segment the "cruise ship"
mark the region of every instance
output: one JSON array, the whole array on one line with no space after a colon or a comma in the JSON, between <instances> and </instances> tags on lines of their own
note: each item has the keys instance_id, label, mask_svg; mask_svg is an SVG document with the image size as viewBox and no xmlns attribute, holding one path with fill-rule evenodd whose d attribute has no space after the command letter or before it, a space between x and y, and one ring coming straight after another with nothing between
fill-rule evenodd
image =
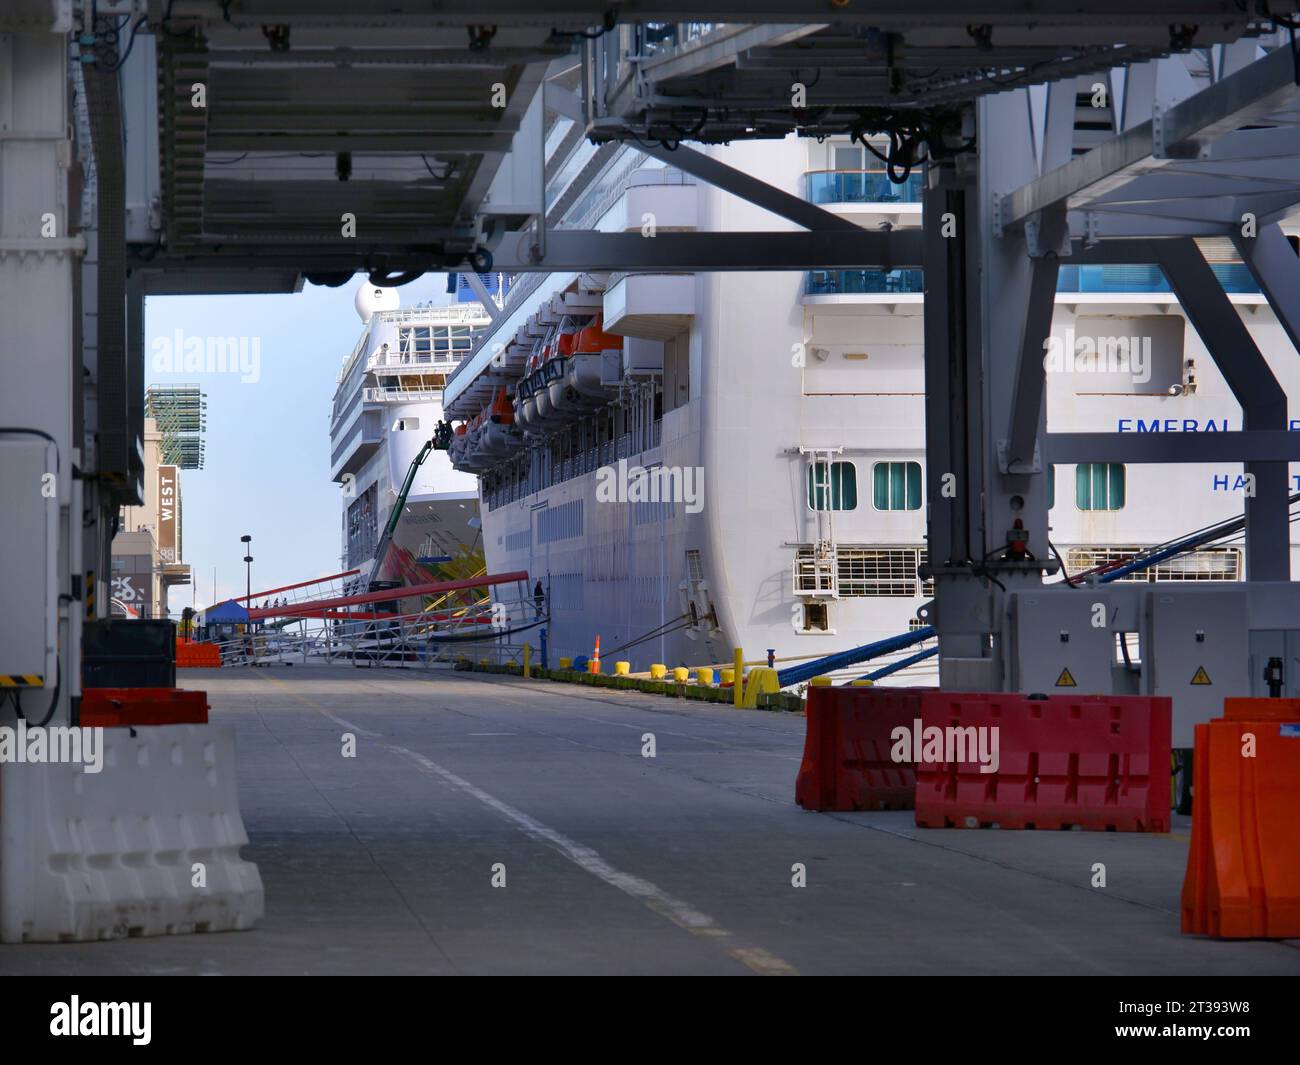
<instances>
[{"instance_id":1,"label":"cruise ship","mask_svg":"<svg viewBox=\"0 0 1300 1065\"><path fill-rule=\"evenodd\" d=\"M453 468L445 452L426 446L443 416L443 389L447 379L471 350L476 333L492 321L486 309L461 285L456 303L401 307L398 290L364 283L356 290L355 306L363 325L361 335L340 369L331 418L331 475L342 488L342 569L359 571L345 583L345 593L424 583L478 572L483 562L476 477ZM494 300L501 300L509 285L500 275L484 279ZM385 537L396 507L402 508L390 535ZM402 603L403 612L420 606Z\"/></svg>"},{"instance_id":2,"label":"cruise ship","mask_svg":"<svg viewBox=\"0 0 1300 1065\"><path fill-rule=\"evenodd\" d=\"M601 647L633 668L727 663L739 646L748 660L813 658L916 629L933 588L926 580L922 270L698 273L535 273L519 284L445 387L453 467L479 478L486 563L492 571L525 570L548 589L550 655L580 658ZM1049 424L1053 431L1206 432L1241 429L1241 410L1156 266L1066 266L1061 270L1047 366ZM1051 537L1066 573L1074 575L1242 511L1242 468L1110 464L1060 466L1051 471ZM610 152L586 145L564 169L579 185L548 190L548 201L570 204L557 226L629 232L794 229L793 224L625 145ZM920 225L921 174L892 181L861 142L789 138L699 149L869 229ZM1285 388L1300 386L1293 350L1228 240L1198 242ZM1131 580L1236 581L1244 577L1241 545L1228 542L1132 574ZM1110 117L1088 106L1085 79L1079 81L1078 151ZM936 682L933 659L890 678L908 684ZM1294 245L1300 217L1282 221Z\"/></svg>"}]
</instances>

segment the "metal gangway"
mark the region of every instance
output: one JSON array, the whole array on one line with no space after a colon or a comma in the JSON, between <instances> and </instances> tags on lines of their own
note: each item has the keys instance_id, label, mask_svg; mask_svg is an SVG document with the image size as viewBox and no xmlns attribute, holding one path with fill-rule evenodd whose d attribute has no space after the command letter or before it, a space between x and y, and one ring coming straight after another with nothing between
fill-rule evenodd
<instances>
[{"instance_id":1,"label":"metal gangway","mask_svg":"<svg viewBox=\"0 0 1300 1065\"><path fill-rule=\"evenodd\" d=\"M543 630L549 619L547 590L537 597L525 572L495 575L480 574L460 580L399 587L373 592L291 601L253 608L249 613L254 628L218 643L223 665L240 666L278 663L371 665L425 668L446 667L462 656L499 664L521 660L524 634L537 632L532 645L544 644ZM393 604L423 598L420 610L397 612Z\"/></svg>"}]
</instances>

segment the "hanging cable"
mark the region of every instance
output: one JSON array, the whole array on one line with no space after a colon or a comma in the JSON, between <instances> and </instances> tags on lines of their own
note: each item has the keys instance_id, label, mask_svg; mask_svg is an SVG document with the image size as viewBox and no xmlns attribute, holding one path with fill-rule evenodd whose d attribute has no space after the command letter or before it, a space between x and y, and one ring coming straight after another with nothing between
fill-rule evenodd
<instances>
[{"instance_id":1,"label":"hanging cable","mask_svg":"<svg viewBox=\"0 0 1300 1065\"><path fill-rule=\"evenodd\" d=\"M671 620L666 622L644 635L613 649L603 652L603 657L608 657L617 653L653 639L675 632L694 624L693 615L689 611ZM684 621L684 624L676 624Z\"/></svg>"},{"instance_id":2,"label":"hanging cable","mask_svg":"<svg viewBox=\"0 0 1300 1065\"><path fill-rule=\"evenodd\" d=\"M593 40L598 39L614 29L618 25L619 13L617 8L609 8L604 15L601 28L594 30L564 31L552 29L551 36L555 38Z\"/></svg>"}]
</instances>

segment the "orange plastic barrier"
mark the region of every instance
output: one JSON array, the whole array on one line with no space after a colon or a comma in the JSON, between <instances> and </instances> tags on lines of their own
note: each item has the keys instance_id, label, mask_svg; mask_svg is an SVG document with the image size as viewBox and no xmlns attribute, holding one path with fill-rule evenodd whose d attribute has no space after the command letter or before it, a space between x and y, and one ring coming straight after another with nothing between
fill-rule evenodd
<instances>
[{"instance_id":1,"label":"orange plastic barrier","mask_svg":"<svg viewBox=\"0 0 1300 1065\"><path fill-rule=\"evenodd\" d=\"M220 648L215 644L177 641L176 646L176 667L203 668L219 667L221 663Z\"/></svg>"},{"instance_id":2,"label":"orange plastic barrier","mask_svg":"<svg viewBox=\"0 0 1300 1065\"><path fill-rule=\"evenodd\" d=\"M1267 698L1261 697L1231 697L1224 700L1224 721L1277 721L1300 722L1300 699Z\"/></svg>"},{"instance_id":3,"label":"orange plastic barrier","mask_svg":"<svg viewBox=\"0 0 1300 1065\"><path fill-rule=\"evenodd\" d=\"M180 724L206 724L208 707L205 692L168 688L88 688L83 690L79 723L84 727L111 727Z\"/></svg>"},{"instance_id":4,"label":"orange plastic barrier","mask_svg":"<svg viewBox=\"0 0 1300 1065\"><path fill-rule=\"evenodd\" d=\"M1181 931L1225 938L1300 938L1300 712L1300 702L1293 700L1236 699L1225 702L1225 713L1232 717L1195 726L1192 838L1182 895Z\"/></svg>"},{"instance_id":5,"label":"orange plastic barrier","mask_svg":"<svg viewBox=\"0 0 1300 1065\"><path fill-rule=\"evenodd\" d=\"M915 801L915 763L891 759L891 731L900 725L910 730L920 715L921 689L817 686L809 688L806 710L807 722L805 747L796 783L796 802L803 808L816 811L837 810L911 809Z\"/></svg>"}]
</instances>

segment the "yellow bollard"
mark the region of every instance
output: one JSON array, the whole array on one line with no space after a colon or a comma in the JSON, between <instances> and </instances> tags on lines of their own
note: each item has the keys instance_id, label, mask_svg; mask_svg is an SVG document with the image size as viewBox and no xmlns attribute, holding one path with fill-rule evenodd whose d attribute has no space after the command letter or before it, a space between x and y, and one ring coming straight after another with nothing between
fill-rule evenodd
<instances>
[{"instance_id":1,"label":"yellow bollard","mask_svg":"<svg viewBox=\"0 0 1300 1065\"><path fill-rule=\"evenodd\" d=\"M686 683L689 679L690 670L685 667L675 667L673 671L673 675L675 683Z\"/></svg>"},{"instance_id":2,"label":"yellow bollard","mask_svg":"<svg viewBox=\"0 0 1300 1065\"><path fill-rule=\"evenodd\" d=\"M650 665L650 675L652 680L660 680L664 678L666 674L666 666L658 663Z\"/></svg>"},{"instance_id":3,"label":"yellow bollard","mask_svg":"<svg viewBox=\"0 0 1300 1065\"><path fill-rule=\"evenodd\" d=\"M758 695L778 692L780 688L777 671L773 668L765 667L754 667L742 685L737 685L738 690L743 687L743 707L752 709L757 707Z\"/></svg>"},{"instance_id":4,"label":"yellow bollard","mask_svg":"<svg viewBox=\"0 0 1300 1065\"><path fill-rule=\"evenodd\" d=\"M626 661L615 661L615 676L627 676L630 672L630 662Z\"/></svg>"},{"instance_id":5,"label":"yellow bollard","mask_svg":"<svg viewBox=\"0 0 1300 1065\"><path fill-rule=\"evenodd\" d=\"M733 705L738 708L743 706L744 698L743 691L744 669L744 656L742 648L738 647L734 649L734 692Z\"/></svg>"},{"instance_id":6,"label":"yellow bollard","mask_svg":"<svg viewBox=\"0 0 1300 1065\"><path fill-rule=\"evenodd\" d=\"M489 659L485 657L479 659L479 665L485 667L490 665Z\"/></svg>"},{"instance_id":7,"label":"yellow bollard","mask_svg":"<svg viewBox=\"0 0 1300 1065\"><path fill-rule=\"evenodd\" d=\"M819 676L811 678L809 685L813 687L825 687L832 686L832 679L828 676Z\"/></svg>"},{"instance_id":8,"label":"yellow bollard","mask_svg":"<svg viewBox=\"0 0 1300 1065\"><path fill-rule=\"evenodd\" d=\"M696 677L698 685L707 686L712 686L714 682L714 672L712 668L706 667L699 667L696 671Z\"/></svg>"},{"instance_id":9,"label":"yellow bollard","mask_svg":"<svg viewBox=\"0 0 1300 1065\"><path fill-rule=\"evenodd\" d=\"M559 660L559 668L563 670L570 670L572 667L572 658L566 657L561 657Z\"/></svg>"},{"instance_id":10,"label":"yellow bollard","mask_svg":"<svg viewBox=\"0 0 1300 1065\"><path fill-rule=\"evenodd\" d=\"M850 686L855 687L860 687L873 686L874 682L868 679L857 679L850 682Z\"/></svg>"},{"instance_id":11,"label":"yellow bollard","mask_svg":"<svg viewBox=\"0 0 1300 1065\"><path fill-rule=\"evenodd\" d=\"M531 658L531 648L530 644L524 643L522 648L523 652L523 677L527 679L531 676L530 670Z\"/></svg>"},{"instance_id":12,"label":"yellow bollard","mask_svg":"<svg viewBox=\"0 0 1300 1065\"><path fill-rule=\"evenodd\" d=\"M719 680L720 686L726 687L734 684L734 669L730 668L721 668L719 675Z\"/></svg>"}]
</instances>

